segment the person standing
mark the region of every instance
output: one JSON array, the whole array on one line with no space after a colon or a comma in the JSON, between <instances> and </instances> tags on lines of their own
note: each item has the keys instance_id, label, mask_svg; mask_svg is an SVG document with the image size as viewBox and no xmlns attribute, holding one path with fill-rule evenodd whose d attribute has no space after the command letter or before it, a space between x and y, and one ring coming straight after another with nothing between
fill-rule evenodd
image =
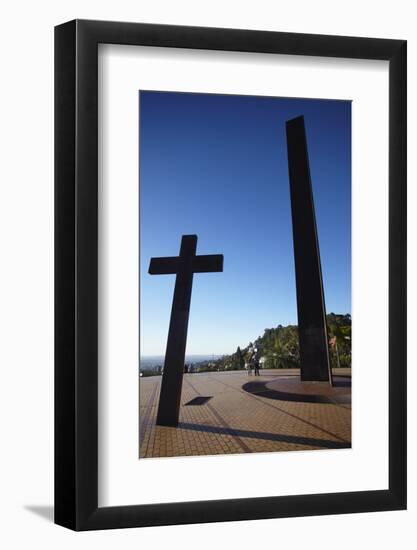
<instances>
[{"instance_id":1,"label":"person standing","mask_svg":"<svg viewBox=\"0 0 417 550\"><path fill-rule=\"evenodd\" d=\"M252 360L253 364L254 374L256 376L260 376L259 369L260 352L259 347L255 346L253 348Z\"/></svg>"},{"instance_id":2,"label":"person standing","mask_svg":"<svg viewBox=\"0 0 417 550\"><path fill-rule=\"evenodd\" d=\"M253 345L251 341L248 348L247 361L248 375L251 375L255 367L254 362L254 357L255 353Z\"/></svg>"},{"instance_id":3,"label":"person standing","mask_svg":"<svg viewBox=\"0 0 417 550\"><path fill-rule=\"evenodd\" d=\"M255 376L259 376L259 347L257 346L252 345L251 352L251 365L253 369L253 372Z\"/></svg>"}]
</instances>

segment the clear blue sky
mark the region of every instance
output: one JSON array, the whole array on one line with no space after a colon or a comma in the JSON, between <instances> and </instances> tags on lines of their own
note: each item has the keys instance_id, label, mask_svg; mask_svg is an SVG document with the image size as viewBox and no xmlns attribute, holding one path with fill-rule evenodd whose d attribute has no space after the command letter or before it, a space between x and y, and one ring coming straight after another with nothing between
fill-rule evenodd
<instances>
[{"instance_id":1,"label":"clear blue sky","mask_svg":"<svg viewBox=\"0 0 417 550\"><path fill-rule=\"evenodd\" d=\"M157 92L140 92L140 245L141 355L163 355L165 350L175 275L147 275L151 256L177 256L182 234L198 234L197 254L224 254L224 273L195 274L194 279L187 347L187 354L217 354L230 353L256 339L266 328L297 323L295 281L285 125L286 120L304 114L306 128L322 265L327 312L351 313L351 102L339 101Z\"/></svg>"}]
</instances>

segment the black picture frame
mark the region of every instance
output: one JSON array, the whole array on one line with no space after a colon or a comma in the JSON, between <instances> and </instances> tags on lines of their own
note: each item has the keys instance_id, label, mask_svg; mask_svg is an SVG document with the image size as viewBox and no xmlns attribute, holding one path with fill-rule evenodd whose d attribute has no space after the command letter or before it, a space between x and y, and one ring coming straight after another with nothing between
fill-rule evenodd
<instances>
[{"instance_id":1,"label":"black picture frame","mask_svg":"<svg viewBox=\"0 0 417 550\"><path fill-rule=\"evenodd\" d=\"M55 27L55 523L76 530L85 530L318 515L406 509L406 40L394 40L241 30L79 20L75 20ZM389 401L389 489L383 490L254 498L110 507L98 507L98 353L97 346L98 324L98 65L98 45L102 43L327 57L384 60L389 62Z\"/></svg>"}]
</instances>

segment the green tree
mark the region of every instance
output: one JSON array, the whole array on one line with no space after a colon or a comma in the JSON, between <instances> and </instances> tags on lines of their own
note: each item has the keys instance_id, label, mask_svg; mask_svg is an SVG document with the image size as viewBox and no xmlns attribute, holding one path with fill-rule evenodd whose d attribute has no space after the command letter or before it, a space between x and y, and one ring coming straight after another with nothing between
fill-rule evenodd
<instances>
[{"instance_id":1,"label":"green tree","mask_svg":"<svg viewBox=\"0 0 417 550\"><path fill-rule=\"evenodd\" d=\"M238 347L236 353L237 364L239 369L241 370L244 369L245 364L245 360L242 352L239 346Z\"/></svg>"}]
</instances>

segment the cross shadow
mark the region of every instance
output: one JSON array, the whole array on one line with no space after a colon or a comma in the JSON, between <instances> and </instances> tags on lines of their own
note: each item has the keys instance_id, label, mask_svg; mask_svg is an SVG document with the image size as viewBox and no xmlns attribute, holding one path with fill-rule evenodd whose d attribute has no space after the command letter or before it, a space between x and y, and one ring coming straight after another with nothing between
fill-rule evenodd
<instances>
[{"instance_id":1,"label":"cross shadow","mask_svg":"<svg viewBox=\"0 0 417 550\"><path fill-rule=\"evenodd\" d=\"M26 505L25 504L24 509L44 519L51 523L53 523L54 519L54 507L51 505Z\"/></svg>"},{"instance_id":2,"label":"cross shadow","mask_svg":"<svg viewBox=\"0 0 417 550\"><path fill-rule=\"evenodd\" d=\"M304 437L284 434L277 434L266 432L255 432L246 430L216 426L205 425L181 422L177 425L180 428L209 433L214 433L234 436L251 438L277 442L283 442L309 446L313 446L330 449L342 449L351 447L351 443L347 441L340 442L329 440Z\"/></svg>"},{"instance_id":3,"label":"cross shadow","mask_svg":"<svg viewBox=\"0 0 417 550\"><path fill-rule=\"evenodd\" d=\"M188 402L183 405L186 406L200 406L206 404L211 398L212 400L212 396L197 396Z\"/></svg>"}]
</instances>

